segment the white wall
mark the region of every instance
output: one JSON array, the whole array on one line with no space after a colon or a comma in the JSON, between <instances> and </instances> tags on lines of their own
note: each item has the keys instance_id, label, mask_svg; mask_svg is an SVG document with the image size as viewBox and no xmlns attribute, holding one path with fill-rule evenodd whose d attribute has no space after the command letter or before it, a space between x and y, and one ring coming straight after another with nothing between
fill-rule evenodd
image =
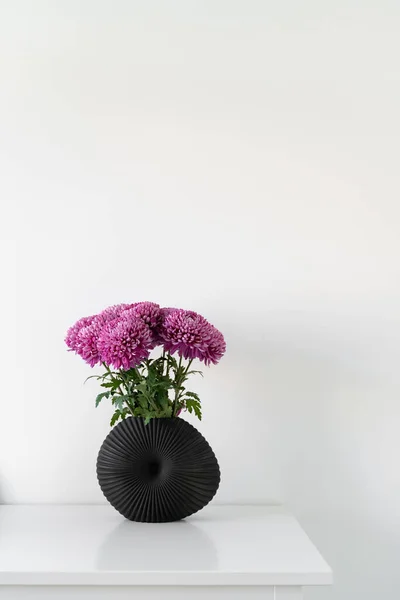
<instances>
[{"instance_id":1,"label":"white wall","mask_svg":"<svg viewBox=\"0 0 400 600\"><path fill-rule=\"evenodd\" d=\"M400 501L399 449L400 269L399 265L400 5L392 0L278 1L72 1L15 1L0 7L0 140L2 219L1 261L2 265L2 400L0 404L0 491L2 502L103 502L94 471L97 451L108 430L109 406L94 409L95 383L82 384L90 369L64 349L64 330L76 319L113 303L145 300L191 308L204 314L227 335L227 357L196 384L203 399L205 418L199 426L217 452L223 474L218 502L287 502L336 571L335 589L309 591L310 600L399 599Z\"/></svg>"}]
</instances>

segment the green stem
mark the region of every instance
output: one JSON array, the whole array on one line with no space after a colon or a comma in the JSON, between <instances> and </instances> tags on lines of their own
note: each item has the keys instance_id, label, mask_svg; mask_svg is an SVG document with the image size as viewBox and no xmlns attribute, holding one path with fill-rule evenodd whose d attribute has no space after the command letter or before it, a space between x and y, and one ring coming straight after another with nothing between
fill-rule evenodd
<instances>
[{"instance_id":1,"label":"green stem","mask_svg":"<svg viewBox=\"0 0 400 600\"><path fill-rule=\"evenodd\" d=\"M186 381L187 377L188 376L186 376L193 361L193 359L190 359L186 367L182 373L182 375L179 380L179 384L178 387L179 387ZM185 393L181 393L180 394L178 390L178 395L175 400L177 405L178 405L179 401L184 394Z\"/></svg>"},{"instance_id":2,"label":"green stem","mask_svg":"<svg viewBox=\"0 0 400 600\"><path fill-rule=\"evenodd\" d=\"M103 362L102 364L110 376L113 382L118 381L113 375L113 374L107 365ZM129 403L125 400L125 403L127 406L132 415L133 417L134 415L133 410ZM120 384L117 388L121 396L124 396L125 395L122 390Z\"/></svg>"},{"instance_id":3,"label":"green stem","mask_svg":"<svg viewBox=\"0 0 400 600\"><path fill-rule=\"evenodd\" d=\"M148 399L150 404L151 404L154 410L158 413L159 408L155 402L149 397Z\"/></svg>"},{"instance_id":4,"label":"green stem","mask_svg":"<svg viewBox=\"0 0 400 600\"><path fill-rule=\"evenodd\" d=\"M129 410L133 417L135 416L134 414L134 410L132 405L131 407L130 401L129 403L126 399L125 402Z\"/></svg>"},{"instance_id":5,"label":"green stem","mask_svg":"<svg viewBox=\"0 0 400 600\"><path fill-rule=\"evenodd\" d=\"M166 364L166 372L165 374L167 378L169 375L169 353L167 353L166 355L165 350L163 350L163 354L162 357L164 362L165 360Z\"/></svg>"},{"instance_id":6,"label":"green stem","mask_svg":"<svg viewBox=\"0 0 400 600\"><path fill-rule=\"evenodd\" d=\"M186 375L189 370L190 367L193 361L193 359L190 359L186 368L184 372L183 377L182 384L186 379Z\"/></svg>"},{"instance_id":7,"label":"green stem","mask_svg":"<svg viewBox=\"0 0 400 600\"><path fill-rule=\"evenodd\" d=\"M103 365L107 371L111 378L112 382L114 382L118 381L114 376L113 374L107 365L103 362ZM117 386L119 387L117 388L121 396L124 395L123 391L121 390L121 386Z\"/></svg>"},{"instance_id":8,"label":"green stem","mask_svg":"<svg viewBox=\"0 0 400 600\"><path fill-rule=\"evenodd\" d=\"M124 373L121 368L120 370L119 368L119 374L122 381L121 385L125 388L127 394L131 393L130 392L127 382L125 380Z\"/></svg>"},{"instance_id":9,"label":"green stem","mask_svg":"<svg viewBox=\"0 0 400 600\"><path fill-rule=\"evenodd\" d=\"M175 397L173 403L173 407L172 416L175 417L177 412L179 391L181 377L180 376L180 372L182 364L182 357L180 357L178 367L176 372L175 387Z\"/></svg>"}]
</instances>

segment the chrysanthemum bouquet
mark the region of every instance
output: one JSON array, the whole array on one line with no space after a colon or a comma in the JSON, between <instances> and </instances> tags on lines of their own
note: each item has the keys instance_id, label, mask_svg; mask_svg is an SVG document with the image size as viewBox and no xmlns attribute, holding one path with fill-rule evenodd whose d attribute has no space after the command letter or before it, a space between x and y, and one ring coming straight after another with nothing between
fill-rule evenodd
<instances>
[{"instance_id":1,"label":"chrysanthemum bouquet","mask_svg":"<svg viewBox=\"0 0 400 600\"><path fill-rule=\"evenodd\" d=\"M97 315L82 318L68 330L65 341L69 349L83 358L92 367L102 364L105 374L90 376L100 381L104 391L96 397L96 407L104 398L111 399L114 411L111 421L111 426L128 416L143 417L146 423L153 418L169 418L178 416L184 409L201 419L201 403L198 394L187 390L184 384L190 375L201 372L192 368L193 359L198 359L207 365L218 363L225 351L226 346L223 335L202 316L192 311L161 307L157 304L149 302L132 303L108 307ZM151 358L150 353L154 350L155 357Z\"/></svg>"}]
</instances>

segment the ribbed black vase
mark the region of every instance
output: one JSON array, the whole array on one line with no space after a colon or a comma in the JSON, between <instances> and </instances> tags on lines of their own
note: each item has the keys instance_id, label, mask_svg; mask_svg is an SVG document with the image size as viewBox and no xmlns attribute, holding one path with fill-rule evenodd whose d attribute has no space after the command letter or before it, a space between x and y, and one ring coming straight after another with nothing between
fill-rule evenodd
<instances>
[{"instance_id":1,"label":"ribbed black vase","mask_svg":"<svg viewBox=\"0 0 400 600\"><path fill-rule=\"evenodd\" d=\"M188 422L179 418L154 418L146 426L142 418L129 417L113 428L101 446L97 461L97 476L103 493L112 506L129 520L141 522L168 522L180 520L202 509L214 496L220 483L220 472L218 463L213 451L203 436Z\"/></svg>"}]
</instances>

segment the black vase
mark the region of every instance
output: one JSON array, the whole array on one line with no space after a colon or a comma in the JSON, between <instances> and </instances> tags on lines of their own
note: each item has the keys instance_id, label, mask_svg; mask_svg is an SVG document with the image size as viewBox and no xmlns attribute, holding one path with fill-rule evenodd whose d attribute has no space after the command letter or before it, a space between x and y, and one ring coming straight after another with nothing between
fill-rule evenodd
<instances>
[{"instance_id":1,"label":"black vase","mask_svg":"<svg viewBox=\"0 0 400 600\"><path fill-rule=\"evenodd\" d=\"M97 477L103 493L112 506L129 520L141 522L168 522L180 520L198 511L208 504L217 491L220 481L220 472L217 460L210 446L203 436L188 422L179 418L154 418L146 426L143 418L129 417L113 428L101 446L97 460Z\"/></svg>"}]
</instances>

